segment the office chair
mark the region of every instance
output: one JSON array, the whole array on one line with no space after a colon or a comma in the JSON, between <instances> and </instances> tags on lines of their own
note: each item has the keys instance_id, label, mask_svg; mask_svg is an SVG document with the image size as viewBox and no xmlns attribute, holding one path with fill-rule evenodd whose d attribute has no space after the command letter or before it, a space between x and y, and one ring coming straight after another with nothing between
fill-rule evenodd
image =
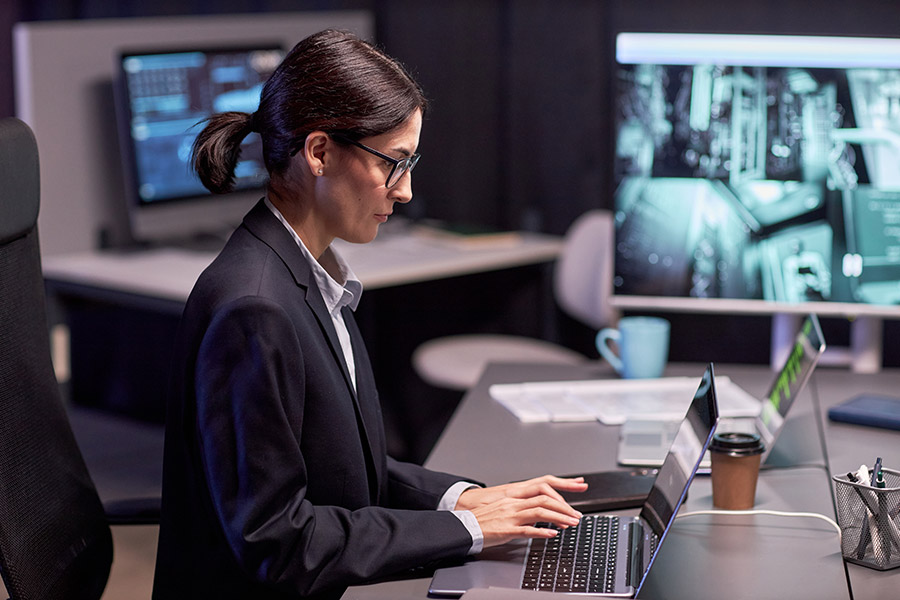
<instances>
[{"instance_id":1,"label":"office chair","mask_svg":"<svg viewBox=\"0 0 900 600\"><path fill-rule=\"evenodd\" d=\"M598 329L615 321L617 312L607 303L612 289L612 248L614 232L612 215L608 211L592 210L580 216L567 231L562 252L555 266L553 284L555 301L569 315L594 328ZM475 385L488 362L524 362L562 364L575 364L588 360L585 356L572 350L546 341L521 336L473 334L441 337L425 342L414 351L412 359L414 370L426 382L434 386L463 391Z\"/></svg>"},{"instance_id":2,"label":"office chair","mask_svg":"<svg viewBox=\"0 0 900 600\"><path fill-rule=\"evenodd\" d=\"M0 573L11 600L95 600L101 596L109 576L113 550L109 522L71 428L52 366L36 223L39 206L39 167L36 141L29 127L15 118L0 119Z\"/></svg>"}]
</instances>

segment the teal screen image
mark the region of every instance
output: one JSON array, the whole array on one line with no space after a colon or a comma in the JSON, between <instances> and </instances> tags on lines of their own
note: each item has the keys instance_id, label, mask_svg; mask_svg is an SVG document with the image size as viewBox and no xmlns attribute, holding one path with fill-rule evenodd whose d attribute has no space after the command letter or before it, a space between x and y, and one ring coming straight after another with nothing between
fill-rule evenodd
<instances>
[{"instance_id":1,"label":"teal screen image","mask_svg":"<svg viewBox=\"0 0 900 600\"><path fill-rule=\"evenodd\" d=\"M129 173L132 194L140 204L152 204L209 194L191 169L190 163L192 143L210 115L227 111L254 112L258 106L262 87L282 58L284 52L278 47L252 48L212 49L127 53L120 57L121 98L118 106L121 113L124 149L131 158ZM259 134L254 133L244 139L235 174L235 190L261 188L267 177Z\"/></svg>"},{"instance_id":2,"label":"teal screen image","mask_svg":"<svg viewBox=\"0 0 900 600\"><path fill-rule=\"evenodd\" d=\"M784 303L853 302L887 305L900 304L900 66L784 65L769 66L723 53L729 60L720 64L686 60L667 65L665 57L618 64L615 100L615 211L616 217L615 294L629 296L754 299Z\"/></svg>"}]
</instances>

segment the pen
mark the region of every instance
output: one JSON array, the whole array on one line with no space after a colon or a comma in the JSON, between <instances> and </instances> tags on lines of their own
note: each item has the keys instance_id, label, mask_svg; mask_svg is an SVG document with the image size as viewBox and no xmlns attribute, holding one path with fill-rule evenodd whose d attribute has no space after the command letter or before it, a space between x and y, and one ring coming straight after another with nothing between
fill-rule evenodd
<instances>
[{"instance_id":1,"label":"pen","mask_svg":"<svg viewBox=\"0 0 900 600\"><path fill-rule=\"evenodd\" d=\"M879 517L888 530L890 537L882 542L882 550L886 559L890 559L891 551L891 542L900 549L900 531L897 526L890 517L889 511L887 505L887 498L885 493L878 493ZM886 486L883 470L879 469L876 476L876 487L883 490Z\"/></svg>"},{"instance_id":2,"label":"pen","mask_svg":"<svg viewBox=\"0 0 900 600\"><path fill-rule=\"evenodd\" d=\"M863 493L860 489L854 486L853 488L868 510L874 513L878 508L872 504L872 499L868 495ZM848 480L854 483L860 483L860 480L858 476L852 472L848 472L846 476L847 476Z\"/></svg>"},{"instance_id":3,"label":"pen","mask_svg":"<svg viewBox=\"0 0 900 600\"><path fill-rule=\"evenodd\" d=\"M883 558L889 559L891 551L891 539L887 537L888 533L881 530L878 523L878 518L886 508L882 494L873 493L877 502L877 508L868 515L868 520L873 552L876 558L879 553L879 548ZM882 457L878 456L870 474L870 481L869 485L874 489L876 486L878 473L882 470ZM866 495L871 495L866 491Z\"/></svg>"},{"instance_id":4,"label":"pen","mask_svg":"<svg viewBox=\"0 0 900 600\"><path fill-rule=\"evenodd\" d=\"M882 468L882 457L877 457L873 468L871 473L871 477L870 486L872 487L876 487L876 483L877 475L881 472Z\"/></svg>"}]
</instances>

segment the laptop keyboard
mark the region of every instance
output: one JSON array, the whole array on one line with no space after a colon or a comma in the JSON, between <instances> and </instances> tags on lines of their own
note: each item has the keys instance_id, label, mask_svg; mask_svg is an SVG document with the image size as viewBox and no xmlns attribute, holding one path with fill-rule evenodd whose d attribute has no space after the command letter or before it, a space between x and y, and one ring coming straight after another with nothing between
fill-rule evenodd
<instances>
[{"instance_id":1,"label":"laptop keyboard","mask_svg":"<svg viewBox=\"0 0 900 600\"><path fill-rule=\"evenodd\" d=\"M618 547L619 518L614 516L589 515L582 518L578 526L562 529L547 523L539 523L538 527L547 527L561 531L556 537L549 539L532 539L529 544L521 585L522 589L565 592L598 593L609 593L615 591L615 572Z\"/></svg>"}]
</instances>

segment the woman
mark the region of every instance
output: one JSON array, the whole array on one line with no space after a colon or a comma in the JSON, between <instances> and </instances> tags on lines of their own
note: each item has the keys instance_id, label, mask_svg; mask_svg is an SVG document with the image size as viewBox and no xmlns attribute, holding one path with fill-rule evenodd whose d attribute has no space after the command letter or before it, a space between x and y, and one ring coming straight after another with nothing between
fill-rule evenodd
<instances>
[{"instance_id":1,"label":"woman","mask_svg":"<svg viewBox=\"0 0 900 600\"><path fill-rule=\"evenodd\" d=\"M556 490L585 490L584 482L547 476L526 482L490 488L387 458L379 403L369 359L352 315L362 289L349 267L329 245L335 237L358 243L370 242L398 202L409 202L425 101L419 87L399 64L351 34L325 30L298 43L266 83L256 114L226 113L213 116L194 144L194 166L205 186L216 193L230 190L241 140L253 130L261 133L269 180L266 196L250 211L218 257L200 277L185 308L176 349L175 375L168 410L162 513L154 598L337 598L350 585L446 558L459 558L517 537L553 537L554 531L532 526L538 520L573 526L580 515L564 502Z\"/></svg>"}]
</instances>

